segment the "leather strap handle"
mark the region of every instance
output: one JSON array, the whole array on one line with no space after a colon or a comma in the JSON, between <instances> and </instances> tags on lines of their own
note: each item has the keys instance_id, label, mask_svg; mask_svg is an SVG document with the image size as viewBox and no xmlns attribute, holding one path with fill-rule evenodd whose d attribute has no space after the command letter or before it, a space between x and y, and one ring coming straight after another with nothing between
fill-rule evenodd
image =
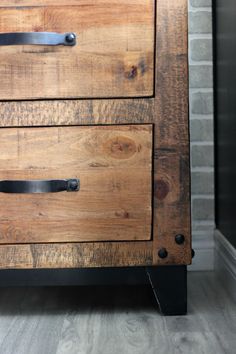
<instances>
[{"instance_id":1,"label":"leather strap handle","mask_svg":"<svg viewBox=\"0 0 236 354\"><path fill-rule=\"evenodd\" d=\"M80 181L77 179L67 179L63 180L10 180L6 180L0 181L0 192L5 193L29 194L38 193L53 193L65 191L70 192L74 192L79 191L80 187Z\"/></svg>"},{"instance_id":2,"label":"leather strap handle","mask_svg":"<svg viewBox=\"0 0 236 354\"><path fill-rule=\"evenodd\" d=\"M68 46L72 46L76 45L76 34L71 32L62 34L58 33L50 32L17 32L15 33L0 33L0 46L21 45L35 45L56 46L61 45Z\"/></svg>"}]
</instances>

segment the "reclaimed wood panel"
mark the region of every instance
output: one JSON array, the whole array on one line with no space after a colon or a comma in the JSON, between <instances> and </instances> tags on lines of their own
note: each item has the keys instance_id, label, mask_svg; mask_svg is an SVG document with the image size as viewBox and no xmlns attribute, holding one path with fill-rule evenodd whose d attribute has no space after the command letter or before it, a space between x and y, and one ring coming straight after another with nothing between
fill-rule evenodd
<instances>
[{"instance_id":1,"label":"reclaimed wood panel","mask_svg":"<svg viewBox=\"0 0 236 354\"><path fill-rule=\"evenodd\" d=\"M27 6L51 6L60 5L60 6L64 5L71 6L82 5L86 5L93 6L97 4L97 0L1 0L0 8L2 7L6 7ZM127 6L127 0L111 0L110 3L114 5L119 4L126 4ZM128 3L138 5L143 4L143 0L128 0ZM100 0L98 1L102 4L107 4L107 0Z\"/></svg>"},{"instance_id":2,"label":"reclaimed wood panel","mask_svg":"<svg viewBox=\"0 0 236 354\"><path fill-rule=\"evenodd\" d=\"M147 241L132 242L116 242L66 243L37 244L1 245L0 269L10 268L19 269L23 268L27 269L40 268L38 269L51 268L86 268L109 267L143 266L152 264L152 243Z\"/></svg>"},{"instance_id":3,"label":"reclaimed wood panel","mask_svg":"<svg viewBox=\"0 0 236 354\"><path fill-rule=\"evenodd\" d=\"M190 163L189 140L188 96L189 92L188 83L188 7L187 0L168 1L162 0L157 0L157 28L156 45L157 51L156 84L155 88L156 92L154 113L155 131L154 168L155 172L154 183L154 197L153 248L153 264L190 264L192 259L191 252L191 226L190 203ZM181 245L175 244L175 237L178 233L185 235L185 242ZM157 251L162 248L166 248L168 255L167 259L160 259Z\"/></svg>"},{"instance_id":4,"label":"reclaimed wood panel","mask_svg":"<svg viewBox=\"0 0 236 354\"><path fill-rule=\"evenodd\" d=\"M36 128L10 128L0 129L0 180L42 180L79 178L81 184L80 191L72 193L67 192L39 194L7 194L1 193L0 204L1 215L0 220L0 244L21 243L95 241L150 240L151 236L152 212L151 180L152 172L152 125L146 125L120 126L60 127Z\"/></svg>"},{"instance_id":5,"label":"reclaimed wood panel","mask_svg":"<svg viewBox=\"0 0 236 354\"><path fill-rule=\"evenodd\" d=\"M98 1L85 3L77 2L77 6L62 5L48 6L39 6L36 2L32 2L31 6L24 6L20 3L13 7L0 7L0 33L19 32L75 32L78 36L77 45L72 47L58 46L32 46L28 45L8 46L1 47L0 56L0 75L1 79L0 94L0 99L5 100L35 99L46 98L129 97L152 96L154 88L153 82L154 70L154 0L144 0L137 2Z\"/></svg>"},{"instance_id":6,"label":"reclaimed wood panel","mask_svg":"<svg viewBox=\"0 0 236 354\"><path fill-rule=\"evenodd\" d=\"M125 249L123 266L128 265L150 265L150 260L153 265L174 265L191 263L191 240L189 170L189 137L188 114L188 71L187 48L187 0L156 0L156 66L155 97L138 99L49 101L13 102L0 102L0 126L46 125L81 124L127 124L131 122L140 123L154 123L154 142L153 217L153 241L140 242L142 252L130 243L119 244L118 248ZM17 253L7 246L1 246L0 255L9 257L7 261L12 262L12 268L19 268L30 267L27 260L31 255L30 248L20 249ZM117 258L112 243L97 243L95 248L100 250L110 266L119 266L120 262ZM177 245L174 240L176 233L184 233L186 242L182 245ZM56 257L57 247L50 244L51 258L61 266L63 262L58 262ZM168 257L164 259L158 258L158 250L164 246L168 252ZM44 260L42 267L50 267L49 259ZM39 245L34 245L41 257L43 251ZM84 244L83 252L91 246ZM67 249L68 245L61 245L62 249ZM73 264L70 258L71 268Z\"/></svg>"}]
</instances>

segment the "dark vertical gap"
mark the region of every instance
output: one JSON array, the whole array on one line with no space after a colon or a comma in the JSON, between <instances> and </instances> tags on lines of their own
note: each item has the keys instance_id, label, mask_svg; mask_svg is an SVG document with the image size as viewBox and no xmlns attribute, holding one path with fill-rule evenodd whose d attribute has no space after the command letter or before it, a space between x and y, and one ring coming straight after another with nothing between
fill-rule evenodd
<instances>
[{"instance_id":1,"label":"dark vertical gap","mask_svg":"<svg viewBox=\"0 0 236 354\"><path fill-rule=\"evenodd\" d=\"M157 72L156 74L157 67L156 62L157 64L157 1L155 1L154 8L154 59L153 78L153 97L157 96L156 95L156 80Z\"/></svg>"}]
</instances>

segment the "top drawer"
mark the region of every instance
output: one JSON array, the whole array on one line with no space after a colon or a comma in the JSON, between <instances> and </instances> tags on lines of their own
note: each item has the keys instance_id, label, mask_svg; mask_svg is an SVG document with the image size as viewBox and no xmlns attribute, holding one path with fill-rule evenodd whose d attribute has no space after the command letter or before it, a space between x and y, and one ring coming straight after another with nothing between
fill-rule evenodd
<instances>
[{"instance_id":1,"label":"top drawer","mask_svg":"<svg viewBox=\"0 0 236 354\"><path fill-rule=\"evenodd\" d=\"M75 46L55 45L40 45L22 44L14 45L10 42L6 45L0 46L0 75L1 79L0 92L0 100L36 99L45 98L83 98L128 97L141 97L153 95L154 55L154 14L155 0L1 0L0 9L0 41L5 33L26 32L41 32L76 33L77 39Z\"/></svg>"}]
</instances>

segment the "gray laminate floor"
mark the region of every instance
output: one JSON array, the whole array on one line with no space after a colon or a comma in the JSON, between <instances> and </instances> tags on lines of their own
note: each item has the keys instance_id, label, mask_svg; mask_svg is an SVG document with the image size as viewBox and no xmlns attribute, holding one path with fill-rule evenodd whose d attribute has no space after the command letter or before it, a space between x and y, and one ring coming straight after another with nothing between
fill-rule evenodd
<instances>
[{"instance_id":1,"label":"gray laminate floor","mask_svg":"<svg viewBox=\"0 0 236 354\"><path fill-rule=\"evenodd\" d=\"M165 354L180 353L193 354L204 353L209 354L236 353L236 305L217 281L213 273L189 273L189 314L185 317L162 317L156 309L150 289L146 287L115 287L25 288L11 288L1 289L0 296L0 354L110 354Z\"/></svg>"}]
</instances>

